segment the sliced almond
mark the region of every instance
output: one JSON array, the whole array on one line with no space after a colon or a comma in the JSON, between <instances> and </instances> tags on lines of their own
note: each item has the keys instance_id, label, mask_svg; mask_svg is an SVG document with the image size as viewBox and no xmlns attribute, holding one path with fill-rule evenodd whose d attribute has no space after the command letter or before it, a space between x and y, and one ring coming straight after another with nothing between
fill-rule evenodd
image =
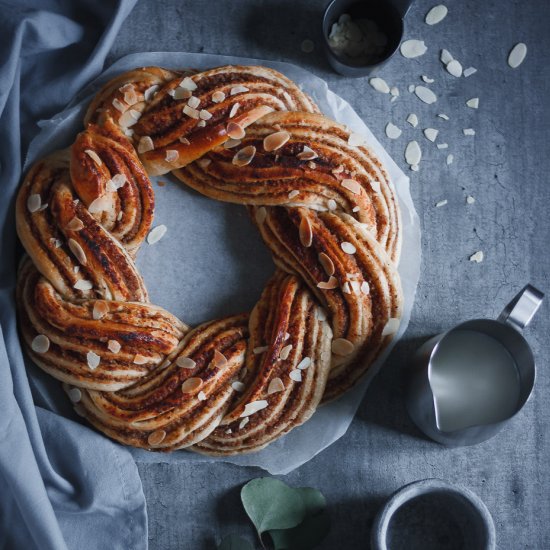
<instances>
[{"instance_id":1,"label":"sliced almond","mask_svg":"<svg viewBox=\"0 0 550 550\"><path fill-rule=\"evenodd\" d=\"M88 207L88 211L92 214L98 214L103 212L109 209L112 204L112 200L108 194L105 194L95 199L90 203Z\"/></svg>"},{"instance_id":2,"label":"sliced almond","mask_svg":"<svg viewBox=\"0 0 550 550\"><path fill-rule=\"evenodd\" d=\"M207 399L207 397L204 391L199 391L198 396L197 394L197 399L200 401L206 401Z\"/></svg>"},{"instance_id":3,"label":"sliced almond","mask_svg":"<svg viewBox=\"0 0 550 550\"><path fill-rule=\"evenodd\" d=\"M484 254L483 251L477 251L469 257L469 261L471 262L480 263L482 262L484 258Z\"/></svg>"},{"instance_id":4,"label":"sliced almond","mask_svg":"<svg viewBox=\"0 0 550 550\"><path fill-rule=\"evenodd\" d=\"M301 193L297 190L292 190L290 193L289 191L288 198L291 200L300 194Z\"/></svg>"},{"instance_id":5,"label":"sliced almond","mask_svg":"<svg viewBox=\"0 0 550 550\"><path fill-rule=\"evenodd\" d=\"M300 370L306 370L311 364L311 358L309 357L304 357L297 366L296 368Z\"/></svg>"},{"instance_id":6,"label":"sliced almond","mask_svg":"<svg viewBox=\"0 0 550 550\"><path fill-rule=\"evenodd\" d=\"M405 153L405 158L408 164L412 166L413 165L418 165L422 157L422 153L419 145L417 141L414 140L409 142L406 148Z\"/></svg>"},{"instance_id":7,"label":"sliced almond","mask_svg":"<svg viewBox=\"0 0 550 550\"><path fill-rule=\"evenodd\" d=\"M136 124L141 117L141 113L138 111L133 109L129 109L122 114L118 121L121 127L128 128Z\"/></svg>"},{"instance_id":8,"label":"sliced almond","mask_svg":"<svg viewBox=\"0 0 550 550\"><path fill-rule=\"evenodd\" d=\"M348 138L348 145L353 146L351 147L356 147L364 145L365 141L365 139L362 135L355 133L351 133Z\"/></svg>"},{"instance_id":9,"label":"sliced almond","mask_svg":"<svg viewBox=\"0 0 550 550\"><path fill-rule=\"evenodd\" d=\"M149 358L141 354L136 354L134 357L133 362L134 364L139 365L143 365L148 363L149 362Z\"/></svg>"},{"instance_id":10,"label":"sliced almond","mask_svg":"<svg viewBox=\"0 0 550 550\"><path fill-rule=\"evenodd\" d=\"M193 91L197 89L197 85L193 80L193 79L187 76L180 82L179 87L186 89L190 91Z\"/></svg>"},{"instance_id":11,"label":"sliced almond","mask_svg":"<svg viewBox=\"0 0 550 550\"><path fill-rule=\"evenodd\" d=\"M447 16L448 10L446 6L442 4L440 4L431 8L426 15L425 19L425 23L429 25L434 25L439 23Z\"/></svg>"},{"instance_id":12,"label":"sliced almond","mask_svg":"<svg viewBox=\"0 0 550 550\"><path fill-rule=\"evenodd\" d=\"M331 348L334 355L345 356L349 355L354 352L355 347L353 343L348 340L344 338L338 338L333 340Z\"/></svg>"},{"instance_id":13,"label":"sliced almond","mask_svg":"<svg viewBox=\"0 0 550 550\"><path fill-rule=\"evenodd\" d=\"M250 419L248 417L244 417L246 418L243 418L238 427L239 430L242 429L249 423Z\"/></svg>"},{"instance_id":14,"label":"sliced almond","mask_svg":"<svg viewBox=\"0 0 550 550\"><path fill-rule=\"evenodd\" d=\"M194 393L198 391L202 387L204 383L202 379L198 377L191 377L184 381L181 387L182 393Z\"/></svg>"},{"instance_id":15,"label":"sliced almond","mask_svg":"<svg viewBox=\"0 0 550 550\"><path fill-rule=\"evenodd\" d=\"M106 302L100 301L96 301L94 304L92 312L92 318L95 320L99 320L104 317L109 310L109 308Z\"/></svg>"},{"instance_id":16,"label":"sliced almond","mask_svg":"<svg viewBox=\"0 0 550 550\"><path fill-rule=\"evenodd\" d=\"M256 355L261 354L268 350L268 346L258 346L260 347L256 347L253 349L253 353Z\"/></svg>"},{"instance_id":17,"label":"sliced almond","mask_svg":"<svg viewBox=\"0 0 550 550\"><path fill-rule=\"evenodd\" d=\"M187 102L187 104L188 106L193 109L197 109L201 102L199 98L195 96L190 96Z\"/></svg>"},{"instance_id":18,"label":"sliced almond","mask_svg":"<svg viewBox=\"0 0 550 550\"><path fill-rule=\"evenodd\" d=\"M229 122L226 128L226 132L229 137L233 139L239 140L244 138L246 134L245 130L240 124L233 122Z\"/></svg>"},{"instance_id":19,"label":"sliced almond","mask_svg":"<svg viewBox=\"0 0 550 550\"><path fill-rule=\"evenodd\" d=\"M343 292L347 294L351 294L352 292L350 284L347 281L343 283L342 287L341 287Z\"/></svg>"},{"instance_id":20,"label":"sliced almond","mask_svg":"<svg viewBox=\"0 0 550 550\"><path fill-rule=\"evenodd\" d=\"M212 95L212 102L217 103L224 101L225 97L226 97L224 92L220 91L215 91Z\"/></svg>"},{"instance_id":21,"label":"sliced almond","mask_svg":"<svg viewBox=\"0 0 550 550\"><path fill-rule=\"evenodd\" d=\"M335 211L337 208L337 204L335 200L333 199L329 199L327 202L327 207L329 211Z\"/></svg>"},{"instance_id":22,"label":"sliced almond","mask_svg":"<svg viewBox=\"0 0 550 550\"><path fill-rule=\"evenodd\" d=\"M366 295L368 295L370 292L370 287L368 282L364 281L363 281L360 288L362 293Z\"/></svg>"},{"instance_id":23,"label":"sliced almond","mask_svg":"<svg viewBox=\"0 0 550 550\"><path fill-rule=\"evenodd\" d=\"M302 380L302 373L300 370L294 369L289 373L289 377L294 381L297 382L301 382Z\"/></svg>"},{"instance_id":24,"label":"sliced almond","mask_svg":"<svg viewBox=\"0 0 550 550\"><path fill-rule=\"evenodd\" d=\"M159 89L159 85L153 85L151 86L145 90L144 95L144 101L148 101L153 98L153 97L158 90Z\"/></svg>"},{"instance_id":25,"label":"sliced almond","mask_svg":"<svg viewBox=\"0 0 550 550\"><path fill-rule=\"evenodd\" d=\"M198 120L200 116L199 112L197 109L193 108L187 104L183 107L183 113L191 118L196 119Z\"/></svg>"},{"instance_id":26,"label":"sliced almond","mask_svg":"<svg viewBox=\"0 0 550 550\"><path fill-rule=\"evenodd\" d=\"M286 131L279 131L269 135L264 138L263 143L263 147L266 152L271 152L278 149L284 145L288 142L290 138L290 134Z\"/></svg>"},{"instance_id":27,"label":"sliced almond","mask_svg":"<svg viewBox=\"0 0 550 550\"><path fill-rule=\"evenodd\" d=\"M400 53L406 58L416 58L425 54L427 50L425 43L421 40L410 39L402 42L400 46Z\"/></svg>"},{"instance_id":28,"label":"sliced almond","mask_svg":"<svg viewBox=\"0 0 550 550\"><path fill-rule=\"evenodd\" d=\"M462 76L462 72L463 72L462 66L458 60L454 59L453 58L446 66L447 73L448 72L453 76L458 78Z\"/></svg>"},{"instance_id":29,"label":"sliced almond","mask_svg":"<svg viewBox=\"0 0 550 550\"><path fill-rule=\"evenodd\" d=\"M431 128L427 128L423 130L423 132L426 138L433 143L436 139L438 135L439 131L437 129Z\"/></svg>"},{"instance_id":30,"label":"sliced almond","mask_svg":"<svg viewBox=\"0 0 550 550\"><path fill-rule=\"evenodd\" d=\"M418 118L416 114L414 113L410 113L412 114L409 114L406 120L414 129L418 124Z\"/></svg>"},{"instance_id":31,"label":"sliced almond","mask_svg":"<svg viewBox=\"0 0 550 550\"><path fill-rule=\"evenodd\" d=\"M114 98L112 102L113 107L122 113L126 110L126 106L117 98Z\"/></svg>"},{"instance_id":32,"label":"sliced almond","mask_svg":"<svg viewBox=\"0 0 550 550\"><path fill-rule=\"evenodd\" d=\"M240 103L237 102L233 104L229 112L228 117L229 118L233 118L236 114L238 111L240 107Z\"/></svg>"},{"instance_id":33,"label":"sliced almond","mask_svg":"<svg viewBox=\"0 0 550 550\"><path fill-rule=\"evenodd\" d=\"M330 290L334 289L338 287L338 282L336 278L332 276L331 276L327 282L318 282L317 287L323 290Z\"/></svg>"},{"instance_id":34,"label":"sliced almond","mask_svg":"<svg viewBox=\"0 0 550 550\"><path fill-rule=\"evenodd\" d=\"M214 355L212 361L213 366L218 367L216 368L221 368L227 365L228 361L224 354L223 355L220 351L216 349L214 352Z\"/></svg>"},{"instance_id":35,"label":"sliced almond","mask_svg":"<svg viewBox=\"0 0 550 550\"><path fill-rule=\"evenodd\" d=\"M268 386L267 393L267 395L269 395L283 391L285 388L284 384L281 379L282 378L276 377L270 381L270 382Z\"/></svg>"},{"instance_id":36,"label":"sliced almond","mask_svg":"<svg viewBox=\"0 0 550 550\"><path fill-rule=\"evenodd\" d=\"M44 335L40 334L35 337L32 341L31 345L31 349L36 353L45 354L49 349L50 345L50 341L48 337Z\"/></svg>"},{"instance_id":37,"label":"sliced almond","mask_svg":"<svg viewBox=\"0 0 550 550\"><path fill-rule=\"evenodd\" d=\"M385 128L385 132L388 138L393 139L397 139L401 136L402 132L402 130L392 123L388 122Z\"/></svg>"},{"instance_id":38,"label":"sliced almond","mask_svg":"<svg viewBox=\"0 0 550 550\"><path fill-rule=\"evenodd\" d=\"M238 85L231 88L230 93L231 96L241 93L245 93L249 91L250 90L246 87L241 85Z\"/></svg>"},{"instance_id":39,"label":"sliced almond","mask_svg":"<svg viewBox=\"0 0 550 550\"><path fill-rule=\"evenodd\" d=\"M231 386L234 390L238 392L242 392L244 391L246 387L244 383L239 381L234 381L231 385Z\"/></svg>"},{"instance_id":40,"label":"sliced almond","mask_svg":"<svg viewBox=\"0 0 550 550\"><path fill-rule=\"evenodd\" d=\"M72 287L78 290L85 291L91 290L93 288L93 284L91 281L83 279L79 279Z\"/></svg>"},{"instance_id":41,"label":"sliced almond","mask_svg":"<svg viewBox=\"0 0 550 550\"><path fill-rule=\"evenodd\" d=\"M154 144L152 138L148 136L143 136L139 139L137 150L139 154L144 153L149 151L154 150Z\"/></svg>"},{"instance_id":42,"label":"sliced almond","mask_svg":"<svg viewBox=\"0 0 550 550\"><path fill-rule=\"evenodd\" d=\"M147 240L148 244L152 245L158 242L165 234L167 230L167 227L163 224L161 224L153 228L149 233L147 237Z\"/></svg>"},{"instance_id":43,"label":"sliced almond","mask_svg":"<svg viewBox=\"0 0 550 550\"><path fill-rule=\"evenodd\" d=\"M72 231L79 231L83 229L84 228L84 224L79 218L75 217L73 217L66 226L66 229Z\"/></svg>"},{"instance_id":44,"label":"sliced almond","mask_svg":"<svg viewBox=\"0 0 550 550\"><path fill-rule=\"evenodd\" d=\"M379 77L374 77L369 79L369 83L373 89L377 91L382 93L387 94L390 92L390 87L385 80Z\"/></svg>"},{"instance_id":45,"label":"sliced almond","mask_svg":"<svg viewBox=\"0 0 550 550\"><path fill-rule=\"evenodd\" d=\"M400 319L398 318L390 318L387 322L383 329L382 334L383 337L394 334L398 331L400 324Z\"/></svg>"},{"instance_id":46,"label":"sliced almond","mask_svg":"<svg viewBox=\"0 0 550 550\"><path fill-rule=\"evenodd\" d=\"M232 139L232 138L228 140L223 145L225 149L230 149L235 147L241 144L241 140L237 139Z\"/></svg>"},{"instance_id":47,"label":"sliced almond","mask_svg":"<svg viewBox=\"0 0 550 550\"><path fill-rule=\"evenodd\" d=\"M370 186L374 193L380 193L381 189L381 185L379 181L375 180L373 180L369 182Z\"/></svg>"},{"instance_id":48,"label":"sliced almond","mask_svg":"<svg viewBox=\"0 0 550 550\"><path fill-rule=\"evenodd\" d=\"M99 365L101 359L99 355L92 351L88 351L86 356L87 362L87 366L92 370L96 369Z\"/></svg>"},{"instance_id":49,"label":"sliced almond","mask_svg":"<svg viewBox=\"0 0 550 550\"><path fill-rule=\"evenodd\" d=\"M475 97L476 98L472 98L466 101L466 105L470 108L474 109L478 109L479 105L479 98Z\"/></svg>"},{"instance_id":50,"label":"sliced almond","mask_svg":"<svg viewBox=\"0 0 550 550\"><path fill-rule=\"evenodd\" d=\"M71 250L78 261L81 265L86 265L87 259L84 251L80 244L74 239L70 238L68 242L69 249Z\"/></svg>"},{"instance_id":51,"label":"sliced almond","mask_svg":"<svg viewBox=\"0 0 550 550\"><path fill-rule=\"evenodd\" d=\"M196 366L196 362L192 359L188 357L181 356L179 357L178 357L176 361L176 365L181 368L188 369L194 369Z\"/></svg>"},{"instance_id":52,"label":"sliced almond","mask_svg":"<svg viewBox=\"0 0 550 550\"><path fill-rule=\"evenodd\" d=\"M173 150L169 149L170 150L166 150L165 161L171 163L176 162L179 156L179 152L177 150Z\"/></svg>"},{"instance_id":53,"label":"sliced almond","mask_svg":"<svg viewBox=\"0 0 550 550\"><path fill-rule=\"evenodd\" d=\"M279 359L284 360L286 360L288 357L294 345L290 344L281 349L279 356Z\"/></svg>"},{"instance_id":54,"label":"sliced almond","mask_svg":"<svg viewBox=\"0 0 550 550\"><path fill-rule=\"evenodd\" d=\"M118 341L112 339L108 340L108 350L115 354L119 353L121 349L121 345Z\"/></svg>"},{"instance_id":55,"label":"sliced almond","mask_svg":"<svg viewBox=\"0 0 550 550\"><path fill-rule=\"evenodd\" d=\"M427 104L431 104L437 101L437 97L435 93L430 89L423 86L416 86L414 92L417 97L423 102Z\"/></svg>"},{"instance_id":56,"label":"sliced almond","mask_svg":"<svg viewBox=\"0 0 550 550\"><path fill-rule=\"evenodd\" d=\"M326 254L322 252L321 252L318 257L319 260L325 271L328 276L332 276L333 275L335 271L335 267L333 262L330 257Z\"/></svg>"},{"instance_id":57,"label":"sliced almond","mask_svg":"<svg viewBox=\"0 0 550 550\"><path fill-rule=\"evenodd\" d=\"M350 191L355 194L360 194L361 192L361 185L356 180L350 179L343 179L341 183L342 186L346 188Z\"/></svg>"},{"instance_id":58,"label":"sliced almond","mask_svg":"<svg viewBox=\"0 0 550 550\"><path fill-rule=\"evenodd\" d=\"M211 163L212 162L211 159L206 158L202 158L198 160L197 163L201 168L206 169Z\"/></svg>"},{"instance_id":59,"label":"sliced almond","mask_svg":"<svg viewBox=\"0 0 550 550\"><path fill-rule=\"evenodd\" d=\"M313 238L313 233L311 225L307 217L303 216L301 219L299 229L299 236L301 244L305 247L311 247Z\"/></svg>"},{"instance_id":60,"label":"sliced almond","mask_svg":"<svg viewBox=\"0 0 550 550\"><path fill-rule=\"evenodd\" d=\"M264 409L268 406L268 402L265 400L259 400L248 403L245 406L243 413L239 416L243 418L247 417L259 411Z\"/></svg>"},{"instance_id":61,"label":"sliced almond","mask_svg":"<svg viewBox=\"0 0 550 550\"><path fill-rule=\"evenodd\" d=\"M343 251L347 254L352 255L356 253L356 248L352 243L343 241L340 245Z\"/></svg>"},{"instance_id":62,"label":"sliced almond","mask_svg":"<svg viewBox=\"0 0 550 550\"><path fill-rule=\"evenodd\" d=\"M296 155L299 160L303 160L307 161L312 160L318 158L318 154L312 149L308 146L304 146L303 150L299 153Z\"/></svg>"},{"instance_id":63,"label":"sliced almond","mask_svg":"<svg viewBox=\"0 0 550 550\"><path fill-rule=\"evenodd\" d=\"M164 430L156 430L149 435L147 440L149 445L154 447L160 445L164 439L165 439L167 434Z\"/></svg>"},{"instance_id":64,"label":"sliced almond","mask_svg":"<svg viewBox=\"0 0 550 550\"><path fill-rule=\"evenodd\" d=\"M256 148L253 146L247 146L237 152L233 158L232 163L237 166L242 167L248 165L253 159L256 153Z\"/></svg>"},{"instance_id":65,"label":"sliced almond","mask_svg":"<svg viewBox=\"0 0 550 550\"><path fill-rule=\"evenodd\" d=\"M27 208L29 212L33 213L41 209L41 196L38 194L30 194L27 200Z\"/></svg>"},{"instance_id":66,"label":"sliced almond","mask_svg":"<svg viewBox=\"0 0 550 550\"><path fill-rule=\"evenodd\" d=\"M185 137L180 136L178 139L180 142L181 143L185 145L190 145L190 141Z\"/></svg>"},{"instance_id":67,"label":"sliced almond","mask_svg":"<svg viewBox=\"0 0 550 550\"><path fill-rule=\"evenodd\" d=\"M264 222L267 216L267 212L266 208L262 206L257 209L255 215L256 222L260 225Z\"/></svg>"},{"instance_id":68,"label":"sliced almond","mask_svg":"<svg viewBox=\"0 0 550 550\"><path fill-rule=\"evenodd\" d=\"M100 166L104 163L102 161L96 152L90 149L86 149L84 152L96 163L96 165Z\"/></svg>"},{"instance_id":69,"label":"sliced almond","mask_svg":"<svg viewBox=\"0 0 550 550\"><path fill-rule=\"evenodd\" d=\"M201 120L206 121L211 119L213 115L208 111L204 109L203 109L199 112L199 116Z\"/></svg>"}]
</instances>

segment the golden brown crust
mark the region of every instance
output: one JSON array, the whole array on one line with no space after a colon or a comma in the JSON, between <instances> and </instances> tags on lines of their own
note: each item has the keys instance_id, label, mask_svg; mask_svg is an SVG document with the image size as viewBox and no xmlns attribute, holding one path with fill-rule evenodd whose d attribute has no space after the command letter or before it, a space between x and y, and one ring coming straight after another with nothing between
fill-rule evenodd
<instances>
[{"instance_id":1,"label":"golden brown crust","mask_svg":"<svg viewBox=\"0 0 550 550\"><path fill-rule=\"evenodd\" d=\"M400 250L400 215L392 183L376 156L367 147L351 145L349 130L321 115L312 100L284 75L263 67L227 66L201 72L148 67L126 72L107 83L92 101L85 118L85 127L71 147L35 163L21 186L16 205L17 232L28 254L20 266L17 294L20 328L28 352L37 365L62 382L78 413L104 433L123 444L164 452L182 448L218 456L254 452L308 420L320 403L338 397L357 382L392 338L386 327L401 316L401 289L396 267ZM168 312L148 302L147 291L133 260L150 229L154 210L154 196L149 176L173 171L183 183L212 198L247 206L278 268L251 313L208 322L192 330Z\"/></svg>"}]
</instances>

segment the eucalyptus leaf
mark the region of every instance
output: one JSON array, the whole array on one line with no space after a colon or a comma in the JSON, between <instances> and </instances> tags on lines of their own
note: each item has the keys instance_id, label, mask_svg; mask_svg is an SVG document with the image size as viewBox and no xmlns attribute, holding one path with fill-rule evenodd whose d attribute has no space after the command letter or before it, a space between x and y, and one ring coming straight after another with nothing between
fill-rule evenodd
<instances>
[{"instance_id":1,"label":"eucalyptus leaf","mask_svg":"<svg viewBox=\"0 0 550 550\"><path fill-rule=\"evenodd\" d=\"M235 534L231 534L223 538L221 542L218 546L218 550L254 550L253 545L247 540L242 538Z\"/></svg>"},{"instance_id":2,"label":"eucalyptus leaf","mask_svg":"<svg viewBox=\"0 0 550 550\"><path fill-rule=\"evenodd\" d=\"M241 490L241 498L244 508L260 535L266 531L276 529L287 529L295 527L301 523L306 516L306 506L300 490L289 487L281 481L273 478L258 478L247 483Z\"/></svg>"}]
</instances>

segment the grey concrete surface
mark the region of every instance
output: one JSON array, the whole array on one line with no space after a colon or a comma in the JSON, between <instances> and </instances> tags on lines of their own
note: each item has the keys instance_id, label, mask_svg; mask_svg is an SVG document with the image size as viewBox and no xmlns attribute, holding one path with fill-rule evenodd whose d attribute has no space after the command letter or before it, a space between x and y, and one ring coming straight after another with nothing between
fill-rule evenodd
<instances>
[{"instance_id":1,"label":"grey concrete surface","mask_svg":"<svg viewBox=\"0 0 550 550\"><path fill-rule=\"evenodd\" d=\"M401 485L430 476L462 484L480 495L494 516L498 549L550 549L549 330L548 299L527 333L538 362L538 377L532 399L506 430L493 439L471 448L447 449L423 439L406 415L403 404L403 377L412 351L428 336L471 317L495 317L508 300L528 281L550 293L548 244L550 236L547 206L550 201L549 106L550 78L550 3L546 0L447 1L449 15L441 24L429 28L422 19L435 0L418 0L407 15L406 38L424 38L429 52L415 61L396 56L378 74L400 89L401 97L395 102L371 89L366 79L351 80L332 74L320 49L320 19L324 1L274 0L140 1L123 27L113 49L110 60L137 51L185 51L240 55L297 63L325 79L334 91L349 101L404 169L403 152L408 139L418 139L424 154L419 173L411 173L412 194L421 219L423 234L423 268L410 328L370 387L349 432L330 448L284 479L292 485L317 487L327 496L332 522L331 534L321 548L366 549L373 517L384 500ZM179 465L145 464L139 466L148 502L151 549L212 549L220 536L235 531L253 536L239 501L240 486L263 472L224 464L183 463ZM445 73L438 58L440 48L446 48L467 67L475 66L478 74L458 80ZM422 73L437 80L432 86L440 98L434 106L423 105L407 91L408 84L419 84ZM520 40L530 48L525 63L515 71L506 66L507 51ZM438 150L421 135L420 128L435 127L450 149ZM383 129L390 120L404 130L401 139L387 140ZM306 37L316 42L313 54L301 53L300 44ZM421 121L416 131L404 122L409 112L417 113ZM485 252L485 260L479 265L468 261L469 255L478 250ZM481 98L478 112L465 107L464 102L471 97ZM471 127L477 131L474 137L463 136L461 129ZM450 115L448 123L434 116L438 111ZM449 151L456 157L452 166L444 163ZM448 205L435 209L435 203L446 198ZM467 206L465 200L470 193L477 202Z\"/></svg>"}]
</instances>

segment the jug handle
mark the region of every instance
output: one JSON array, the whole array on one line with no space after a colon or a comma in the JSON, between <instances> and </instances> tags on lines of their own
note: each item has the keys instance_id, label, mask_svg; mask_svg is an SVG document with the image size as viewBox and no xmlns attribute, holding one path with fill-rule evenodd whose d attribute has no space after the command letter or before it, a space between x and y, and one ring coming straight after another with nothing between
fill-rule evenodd
<instances>
[{"instance_id":1,"label":"jug handle","mask_svg":"<svg viewBox=\"0 0 550 550\"><path fill-rule=\"evenodd\" d=\"M514 328L521 332L524 328L528 326L536 312L540 306L544 297L543 293L531 285L526 285L503 310L497 319L498 321L509 324Z\"/></svg>"}]
</instances>

